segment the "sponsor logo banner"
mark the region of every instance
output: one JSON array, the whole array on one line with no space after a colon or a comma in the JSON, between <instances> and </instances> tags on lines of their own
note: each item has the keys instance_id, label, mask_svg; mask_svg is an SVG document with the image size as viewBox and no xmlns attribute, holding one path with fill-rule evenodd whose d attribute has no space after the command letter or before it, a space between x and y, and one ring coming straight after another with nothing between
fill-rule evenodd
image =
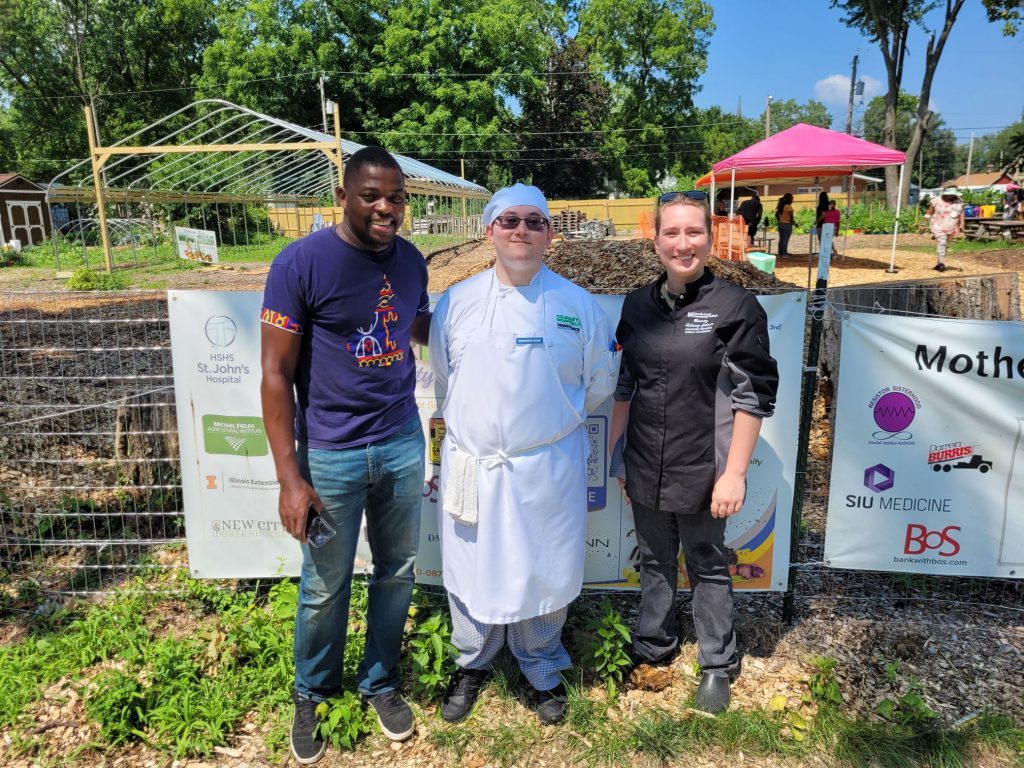
<instances>
[{"instance_id":1,"label":"sponsor logo banner","mask_svg":"<svg viewBox=\"0 0 1024 768\"><path fill-rule=\"evenodd\" d=\"M190 568L195 576L218 578L243 578L299 574L302 550L281 526L277 510L278 484L263 425L259 397L260 320L290 328L291 321L262 308L259 293L171 291L169 306ZM759 297L771 323L769 333L772 353L779 363L781 380L775 415L764 422L747 477L747 500L741 512L730 518L725 532L735 589L783 591L786 587L791 509L795 476L800 377L802 363L805 293L796 293ZM603 588L637 589L639 578L632 509L622 498L607 448L610 398L590 415L583 428L590 446L586 467L587 521L584 585ZM438 529L438 490L445 426L439 410L445 394L432 375L426 350L416 347L411 350L416 360L416 399L426 438L419 549L414 569L418 582L440 584L443 578ZM352 341L351 353L384 365L389 355L405 354L407 350L392 349L371 333ZM713 313L688 316L688 332L711 333L718 318ZM364 526L357 545L356 571L368 572L373 565ZM617 325L623 296L598 296L611 328ZM559 332L580 333L582 323L574 314L554 317ZM518 343L544 343L542 337L519 337ZM383 310L379 316L381 329L393 319ZM685 568L681 568L680 586L685 586Z\"/></svg>"},{"instance_id":2,"label":"sponsor logo banner","mask_svg":"<svg viewBox=\"0 0 1024 768\"><path fill-rule=\"evenodd\" d=\"M914 318L851 313L843 321L833 459L825 545L825 562L834 567L935 574L1014 577L1024 576L1024 410L1024 324ZM864 407L870 408L871 419L865 418Z\"/></svg>"}]
</instances>

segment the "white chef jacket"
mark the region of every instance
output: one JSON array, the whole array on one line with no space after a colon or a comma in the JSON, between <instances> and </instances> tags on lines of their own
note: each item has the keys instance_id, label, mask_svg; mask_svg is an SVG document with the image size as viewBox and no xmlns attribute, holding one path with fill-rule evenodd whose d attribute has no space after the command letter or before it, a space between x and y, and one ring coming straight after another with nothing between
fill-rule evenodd
<instances>
[{"instance_id":1,"label":"white chef jacket","mask_svg":"<svg viewBox=\"0 0 1024 768\"><path fill-rule=\"evenodd\" d=\"M502 286L491 269L455 285L444 294L435 309L430 334L430 359L437 381L449 391L442 407L446 430L439 483L439 508L444 583L478 621L494 624L510 623L546 614L568 605L581 591L585 554L587 437L583 428L587 413L611 395L617 381L619 357L607 320L592 295L543 266L527 287ZM443 510L449 471L457 450L476 458L479 521L466 525Z\"/></svg>"}]
</instances>

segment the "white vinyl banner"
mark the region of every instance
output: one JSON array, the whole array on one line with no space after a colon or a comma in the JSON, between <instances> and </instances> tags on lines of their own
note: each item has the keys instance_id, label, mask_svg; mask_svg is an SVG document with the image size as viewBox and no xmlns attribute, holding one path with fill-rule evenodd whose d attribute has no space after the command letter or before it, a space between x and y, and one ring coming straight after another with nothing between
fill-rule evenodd
<instances>
[{"instance_id":1,"label":"white vinyl banner","mask_svg":"<svg viewBox=\"0 0 1024 768\"><path fill-rule=\"evenodd\" d=\"M260 293L247 292L170 291L168 296L189 559L192 573L203 578L250 577L297 574L301 560L299 545L282 529L277 512L277 482L260 413ZM736 589L783 591L786 585L796 456L803 341L805 293L758 297L768 314L771 350L780 367L780 388L774 417L765 420L748 475L747 501L742 511L729 520L725 541L735 554L731 569ZM592 452L588 462L588 524L585 584L604 588L638 588L639 581L631 512L609 472L607 436L611 407L610 399L587 420ZM417 400L427 442L419 555L415 566L418 582L442 584L437 508L440 445L445 431L439 408L445 394L434 381L425 349L417 348ZM613 328L617 325L623 296L598 296ZM368 570L371 557L363 535L357 551L357 570Z\"/></svg>"},{"instance_id":2,"label":"white vinyl banner","mask_svg":"<svg viewBox=\"0 0 1024 768\"><path fill-rule=\"evenodd\" d=\"M1024 333L1023 323L902 317L853 313L842 324L840 372L825 550L826 563L832 567L965 576L1021 577L1024 572L1024 447L1020 436L1024 419Z\"/></svg>"}]
</instances>

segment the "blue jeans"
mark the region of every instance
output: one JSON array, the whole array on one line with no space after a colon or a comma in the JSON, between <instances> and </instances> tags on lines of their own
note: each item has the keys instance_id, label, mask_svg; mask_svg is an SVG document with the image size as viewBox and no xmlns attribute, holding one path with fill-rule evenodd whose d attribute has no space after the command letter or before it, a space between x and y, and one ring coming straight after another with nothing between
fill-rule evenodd
<instances>
[{"instance_id":1,"label":"blue jeans","mask_svg":"<svg viewBox=\"0 0 1024 768\"><path fill-rule=\"evenodd\" d=\"M794 226L793 224L778 224L779 240L779 256L788 256L788 245Z\"/></svg>"},{"instance_id":2,"label":"blue jeans","mask_svg":"<svg viewBox=\"0 0 1024 768\"><path fill-rule=\"evenodd\" d=\"M366 513L368 539L373 558L373 572L368 588L367 628L364 655L357 672L357 689L365 695L375 695L399 688L399 656L414 583L414 562L418 545L424 470L424 437L417 414L390 437L359 447L336 450L311 449L301 443L296 450L300 471L324 502L324 517L337 531L337 536L317 550L304 543L294 641L295 689L299 695L317 701L340 694L354 560L364 506Z\"/></svg>"}]
</instances>

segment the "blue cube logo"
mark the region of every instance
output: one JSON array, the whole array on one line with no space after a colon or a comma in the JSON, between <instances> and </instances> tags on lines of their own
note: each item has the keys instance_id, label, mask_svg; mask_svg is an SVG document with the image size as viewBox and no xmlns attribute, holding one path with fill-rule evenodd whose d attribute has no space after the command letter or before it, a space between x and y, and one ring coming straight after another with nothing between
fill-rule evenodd
<instances>
[{"instance_id":1,"label":"blue cube logo","mask_svg":"<svg viewBox=\"0 0 1024 768\"><path fill-rule=\"evenodd\" d=\"M877 464L864 470L864 486L876 493L891 489L894 485L895 471L883 464Z\"/></svg>"}]
</instances>

